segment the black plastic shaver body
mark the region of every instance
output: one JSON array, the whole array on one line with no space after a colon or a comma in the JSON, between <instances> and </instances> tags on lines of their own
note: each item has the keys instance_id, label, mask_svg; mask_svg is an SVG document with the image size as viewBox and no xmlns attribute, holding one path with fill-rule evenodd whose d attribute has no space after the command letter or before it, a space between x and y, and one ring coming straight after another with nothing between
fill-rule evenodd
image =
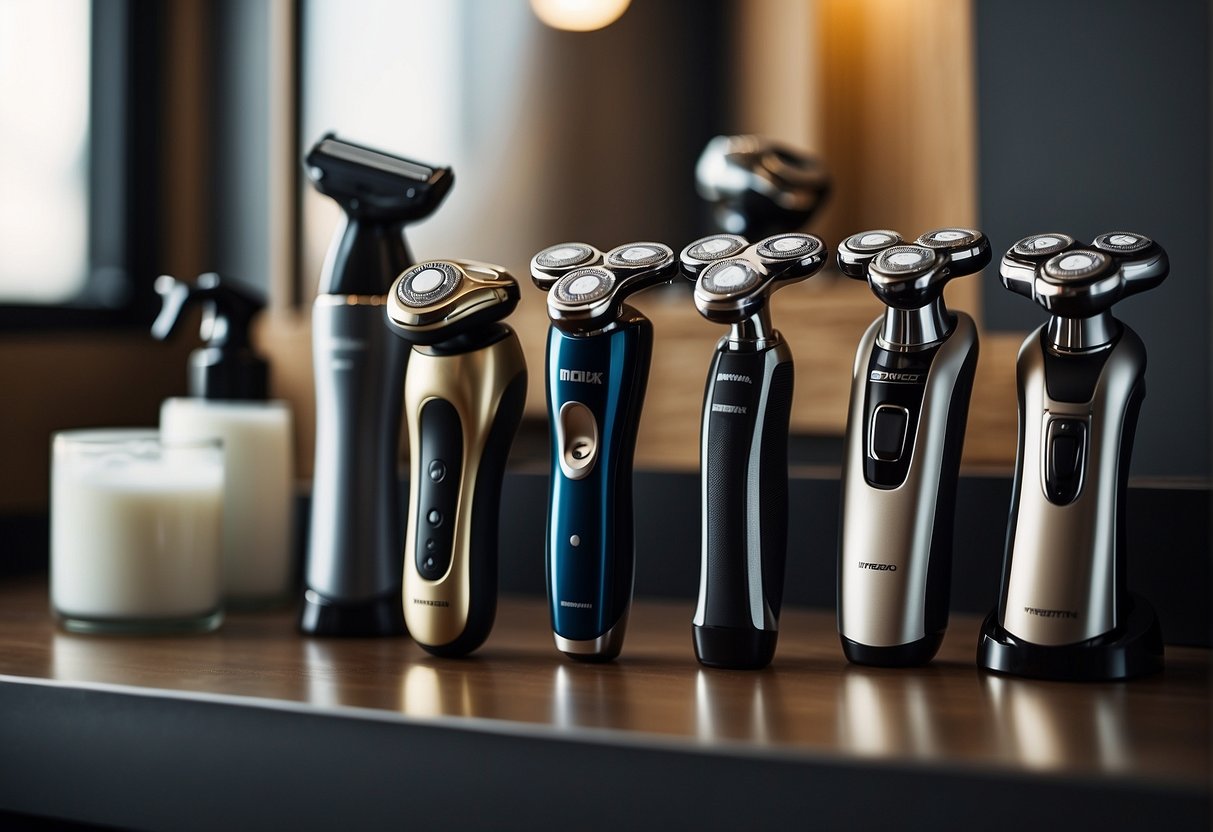
<instances>
[{"instance_id":1,"label":"black plastic shaver body","mask_svg":"<svg viewBox=\"0 0 1213 832\"><path fill-rule=\"evenodd\" d=\"M407 344L390 336L383 324L386 291L394 279L414 262L405 239L405 227L430 215L447 195L454 179L450 168L430 166L342 140L331 134L322 137L306 156L305 167L315 189L339 203L344 213L323 266L312 318L313 361L316 392L316 449L305 574L306 591L298 626L303 633L325 636L403 635L405 627L399 602L401 558L398 464L402 388L409 351Z\"/></svg>"},{"instance_id":2,"label":"black plastic shaver body","mask_svg":"<svg viewBox=\"0 0 1213 832\"><path fill-rule=\"evenodd\" d=\"M789 346L771 323L770 296L780 288L812 277L827 263L828 251L821 239L807 234L781 233L752 244L739 235L717 234L693 242L680 253L681 272L696 283L693 297L697 310L709 321L729 325L730 333L720 339L709 369L701 422L701 571L698 601L692 624L693 641L698 661L709 667L759 669L770 663L776 648L786 560L788 517L788 434L794 383L793 361Z\"/></svg>"},{"instance_id":3,"label":"black plastic shaver body","mask_svg":"<svg viewBox=\"0 0 1213 832\"><path fill-rule=\"evenodd\" d=\"M758 351L740 352L724 349L725 338L715 354L708 375L702 416L701 443L702 556L699 595L693 623L693 641L699 662L713 667L760 668L769 664L775 652L786 562L788 501L788 432L794 382L792 355L782 338Z\"/></svg>"}]
</instances>

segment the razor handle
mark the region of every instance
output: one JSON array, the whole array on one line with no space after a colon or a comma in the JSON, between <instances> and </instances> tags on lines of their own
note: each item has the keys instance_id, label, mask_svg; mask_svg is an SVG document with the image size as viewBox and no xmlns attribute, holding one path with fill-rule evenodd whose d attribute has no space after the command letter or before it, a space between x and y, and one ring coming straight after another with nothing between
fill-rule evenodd
<instances>
[{"instance_id":1,"label":"razor handle","mask_svg":"<svg viewBox=\"0 0 1213 832\"><path fill-rule=\"evenodd\" d=\"M500 496L505 465L525 404L527 374L522 350L515 332L505 324L495 324L471 345L462 342L456 351L414 345L403 392L410 447L409 506L403 568L403 608L410 635L429 653L441 656L463 656L481 646L493 626L497 599Z\"/></svg>"},{"instance_id":2,"label":"razor handle","mask_svg":"<svg viewBox=\"0 0 1213 832\"><path fill-rule=\"evenodd\" d=\"M313 310L313 355L317 404L314 479L306 575L307 592L299 626L303 632L316 635L391 635L405 632L399 602L401 555L397 464L402 387L409 348L383 325L383 297L323 294L316 299Z\"/></svg>"},{"instance_id":3,"label":"razor handle","mask_svg":"<svg viewBox=\"0 0 1213 832\"><path fill-rule=\"evenodd\" d=\"M551 327L547 347L547 401L553 436L546 553L546 574L553 633L558 649L576 659L609 660L618 655L622 646L632 592L634 565L634 537L632 481L633 457L652 350L652 325L645 316L625 305L622 318L606 330L589 334L570 334Z\"/></svg>"},{"instance_id":4,"label":"razor handle","mask_svg":"<svg viewBox=\"0 0 1213 832\"><path fill-rule=\"evenodd\" d=\"M708 374L701 426L702 537L700 586L692 633L697 658L705 666L746 669L765 668L775 653L785 571L788 517L787 444L794 379L792 356L782 339L761 350L740 352L724 349L725 338L717 350Z\"/></svg>"},{"instance_id":5,"label":"razor handle","mask_svg":"<svg viewBox=\"0 0 1213 832\"><path fill-rule=\"evenodd\" d=\"M845 443L838 578L838 627L845 656L854 663L883 666L912 666L930 662L942 642L948 618L956 493L970 396L978 355L978 339L972 319L963 312L953 312L955 326L942 341L907 350L887 350L876 341L883 322L878 319L866 332L857 351Z\"/></svg>"},{"instance_id":6,"label":"razor handle","mask_svg":"<svg viewBox=\"0 0 1213 832\"><path fill-rule=\"evenodd\" d=\"M1121 322L1119 335L1109 347L1087 353L1063 353L1050 346L1045 326L1030 335L1021 348L1017 364L1019 408L1018 449L997 624L1017 640L1040 646L1074 645L1118 631L1128 619L1131 603L1126 587L1125 506L1130 459L1139 410L1145 394L1146 351L1138 335Z\"/></svg>"}]
</instances>

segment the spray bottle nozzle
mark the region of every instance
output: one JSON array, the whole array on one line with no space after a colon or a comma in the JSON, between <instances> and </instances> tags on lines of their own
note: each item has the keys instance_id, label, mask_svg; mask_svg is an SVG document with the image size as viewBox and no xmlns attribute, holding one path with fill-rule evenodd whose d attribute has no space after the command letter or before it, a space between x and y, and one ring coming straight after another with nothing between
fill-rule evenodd
<instances>
[{"instance_id":1,"label":"spray bottle nozzle","mask_svg":"<svg viewBox=\"0 0 1213 832\"><path fill-rule=\"evenodd\" d=\"M189 361L189 384L191 397L214 399L261 400L268 396L268 365L252 349L249 333L253 318L265 307L264 299L214 272L201 275L193 285L167 275L158 278L154 286L162 301L162 309L152 325L152 336L163 341L176 331L187 308L196 302L204 304L200 334L206 346L191 353Z\"/></svg>"}]
</instances>

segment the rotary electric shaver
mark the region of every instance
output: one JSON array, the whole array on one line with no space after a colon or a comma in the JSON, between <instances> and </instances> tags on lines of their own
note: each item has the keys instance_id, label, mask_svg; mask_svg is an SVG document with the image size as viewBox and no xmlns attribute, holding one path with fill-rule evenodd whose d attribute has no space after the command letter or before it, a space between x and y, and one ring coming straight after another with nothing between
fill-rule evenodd
<instances>
[{"instance_id":1,"label":"rotary electric shaver","mask_svg":"<svg viewBox=\"0 0 1213 832\"><path fill-rule=\"evenodd\" d=\"M1126 589L1125 505L1132 445L1140 406L1145 394L1146 351L1136 332L1111 316L1110 307L1123 298L1159 285L1169 272L1168 256L1158 244L1140 234L1119 232L1099 235L1089 247L1062 233L1037 234L1017 242L1003 258L1000 273L1006 288L1033 299L1053 316L1027 338L1020 350L1017 365L1019 411L1018 450L999 604L983 624L977 663L994 671L1054 679L1119 679L1159 670L1163 662L1161 631L1152 606Z\"/></svg>"},{"instance_id":2,"label":"rotary electric shaver","mask_svg":"<svg viewBox=\"0 0 1213 832\"><path fill-rule=\"evenodd\" d=\"M400 603L401 547L398 502L398 458L402 392L408 349L404 342L389 336L383 322L386 293L393 280L413 262L404 237L406 226L431 214L449 191L454 178L449 168L434 168L340 140L330 134L322 138L306 156L307 173L317 190L338 202L345 216L330 245L313 310L313 355L316 393L316 445L311 514L305 574L306 592L299 625L302 632L318 635L390 635L404 632Z\"/></svg>"},{"instance_id":3,"label":"rotary electric shaver","mask_svg":"<svg viewBox=\"0 0 1213 832\"><path fill-rule=\"evenodd\" d=\"M702 198L712 204L717 225L723 231L756 239L801 228L830 193L830 179L823 166L815 157L778 142L754 135L716 136L704 147L696 167L697 189Z\"/></svg>"},{"instance_id":4,"label":"rotary electric shaver","mask_svg":"<svg viewBox=\"0 0 1213 832\"><path fill-rule=\"evenodd\" d=\"M608 661L620 654L632 593L634 558L632 483L633 456L652 352L652 325L646 317L623 301L637 292L673 280L678 270L672 250L660 243L640 242L620 246L605 254L584 243L565 243L543 250L530 261L535 285L546 291L550 325L546 364L548 410L553 440L546 551L547 583L555 646L571 658Z\"/></svg>"},{"instance_id":5,"label":"rotary electric shaver","mask_svg":"<svg viewBox=\"0 0 1213 832\"><path fill-rule=\"evenodd\" d=\"M499 505L505 462L524 407L527 377L522 350L514 330L499 321L514 311L519 299L518 283L501 267L465 261L433 261L414 266L399 277L388 296L387 319L390 330L412 346L404 392L404 406L410 446L409 511L404 551L403 608L410 635L429 653L453 657L471 652L486 640L496 615Z\"/></svg>"},{"instance_id":6,"label":"rotary electric shaver","mask_svg":"<svg viewBox=\"0 0 1213 832\"><path fill-rule=\"evenodd\" d=\"M719 340L708 374L701 424L701 569L699 595L692 630L696 654L702 664L714 667L758 669L769 664L775 652L785 570L787 537L787 443L794 379L792 355L780 333L771 326L768 298L777 288L804 280L822 269L828 256L825 244L813 235L790 233L769 237L754 245L736 235L713 235L693 242L679 255L684 276L695 280L694 305L708 321L730 325L730 333Z\"/></svg>"},{"instance_id":7,"label":"rotary electric shaver","mask_svg":"<svg viewBox=\"0 0 1213 832\"><path fill-rule=\"evenodd\" d=\"M839 247L837 261L843 274L866 282L887 309L868 329L859 344L855 361L845 443L838 576L838 626L844 655L854 663L887 666L910 666L929 662L942 642L948 619L956 491L970 396L978 355L978 337L973 321L966 313L948 311L943 300L943 288L950 279L979 272L992 260L989 242L980 231L947 227L926 233L909 245L893 230L870 231L848 237Z\"/></svg>"}]
</instances>

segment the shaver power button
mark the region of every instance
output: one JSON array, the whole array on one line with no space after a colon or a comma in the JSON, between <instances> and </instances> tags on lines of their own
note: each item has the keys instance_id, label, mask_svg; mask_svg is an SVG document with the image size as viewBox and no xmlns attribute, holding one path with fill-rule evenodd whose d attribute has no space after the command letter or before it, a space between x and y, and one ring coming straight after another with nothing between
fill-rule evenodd
<instances>
[{"instance_id":1,"label":"shaver power button","mask_svg":"<svg viewBox=\"0 0 1213 832\"><path fill-rule=\"evenodd\" d=\"M436 483L440 482L445 478L446 472L446 466L442 460L433 460L429 463L428 470L428 474L431 480Z\"/></svg>"}]
</instances>

